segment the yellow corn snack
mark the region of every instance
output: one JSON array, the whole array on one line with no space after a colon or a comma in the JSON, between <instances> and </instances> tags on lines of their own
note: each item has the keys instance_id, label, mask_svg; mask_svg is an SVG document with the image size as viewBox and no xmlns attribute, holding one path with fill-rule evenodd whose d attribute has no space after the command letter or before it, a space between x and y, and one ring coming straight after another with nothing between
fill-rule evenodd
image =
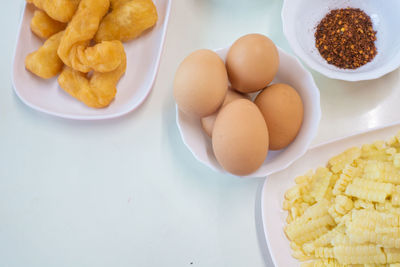
<instances>
[{"instance_id":1,"label":"yellow corn snack","mask_svg":"<svg viewBox=\"0 0 400 267\"><path fill-rule=\"evenodd\" d=\"M357 178L351 183L347 187L345 193L346 195L369 201L383 203L385 202L385 200L392 191L393 189L393 185L388 183L384 183L371 181L365 179Z\"/></svg>"},{"instance_id":2,"label":"yellow corn snack","mask_svg":"<svg viewBox=\"0 0 400 267\"><path fill-rule=\"evenodd\" d=\"M393 191L392 193L391 200L392 205L400 206L400 186L396 186Z\"/></svg>"},{"instance_id":3,"label":"yellow corn snack","mask_svg":"<svg viewBox=\"0 0 400 267\"><path fill-rule=\"evenodd\" d=\"M291 242L294 257L305 262L300 266L332 266L395 267L400 266L400 132L387 142L378 141L360 148L355 147L347 150L329 160L326 167L319 168L295 179L296 185L286 192L283 205L288 214L287 224L284 228L286 235Z\"/></svg>"},{"instance_id":4,"label":"yellow corn snack","mask_svg":"<svg viewBox=\"0 0 400 267\"><path fill-rule=\"evenodd\" d=\"M305 263L302 264L301 267L343 267L345 266L339 263L334 259L319 259L314 261Z\"/></svg>"},{"instance_id":5,"label":"yellow corn snack","mask_svg":"<svg viewBox=\"0 0 400 267\"><path fill-rule=\"evenodd\" d=\"M334 254L334 258L341 264L368 264L372 263L385 264L386 262L386 256L384 252L383 252L381 248L374 245L341 245L333 247Z\"/></svg>"},{"instance_id":6,"label":"yellow corn snack","mask_svg":"<svg viewBox=\"0 0 400 267\"><path fill-rule=\"evenodd\" d=\"M336 173L340 171L347 165L351 163L357 158L360 156L361 152L360 148L354 147L347 150L339 155L334 157L329 160L328 165L332 172Z\"/></svg>"}]
</instances>

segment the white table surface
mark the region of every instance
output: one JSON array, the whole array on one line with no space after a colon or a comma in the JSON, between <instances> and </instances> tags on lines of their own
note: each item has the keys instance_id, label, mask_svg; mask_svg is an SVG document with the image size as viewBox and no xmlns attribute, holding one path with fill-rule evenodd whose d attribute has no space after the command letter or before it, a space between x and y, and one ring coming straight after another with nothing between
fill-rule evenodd
<instances>
[{"instance_id":1,"label":"white table surface","mask_svg":"<svg viewBox=\"0 0 400 267\"><path fill-rule=\"evenodd\" d=\"M24 0L7 1L0 17L1 33L0 56L0 266L8 267L87 266L143 267L152 266L273 266L264 241L259 216L259 195L263 179L242 179L216 173L197 162L182 143L175 122L175 111L171 85L176 68L185 55L196 49L225 47L243 34L254 32L265 33L282 48L291 52L282 32L280 18L281 0L173 0L172 10L167 38L158 76L152 92L144 104L137 110L119 119L95 122L83 122L60 119L39 113L24 105L13 92L11 80L12 60L18 26ZM384 117L385 103L392 102L400 84L400 71L398 70L380 79L369 82L352 83L330 80L318 74L313 74L320 89L323 115L319 132L313 144L320 143L400 118L397 112Z\"/></svg>"}]
</instances>

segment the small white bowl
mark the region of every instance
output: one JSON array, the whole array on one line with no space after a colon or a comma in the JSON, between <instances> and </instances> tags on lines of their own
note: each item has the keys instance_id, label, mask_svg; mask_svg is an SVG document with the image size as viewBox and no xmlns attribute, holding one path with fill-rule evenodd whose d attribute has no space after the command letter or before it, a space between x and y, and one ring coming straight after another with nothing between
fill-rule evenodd
<instances>
[{"instance_id":1,"label":"small white bowl","mask_svg":"<svg viewBox=\"0 0 400 267\"><path fill-rule=\"evenodd\" d=\"M285 83L290 85L297 90L303 100L304 108L304 120L300 132L294 141L286 148L279 151L269 151L267 159L259 169L253 173L244 177L263 177L281 170L287 167L306 152L317 132L319 123L321 117L320 100L320 93L311 75L296 58L279 49L280 64L278 72L272 83ZM221 172L226 173L219 164L216 159L213 152L211 140L204 132L201 126L200 119L196 117L192 117L180 111L176 107L177 115L177 124L184 143L192 153L196 159L211 168ZM217 53L224 61L229 48L216 50Z\"/></svg>"},{"instance_id":2,"label":"small white bowl","mask_svg":"<svg viewBox=\"0 0 400 267\"><path fill-rule=\"evenodd\" d=\"M293 51L311 68L330 78L351 81L369 80L378 78L394 70L400 66L400 1L396 0L327 0L323 1L319 0L285 0L283 5L282 12L283 31ZM321 56L315 45L314 33L317 25L330 10L347 7L359 8L371 17L374 29L377 31L377 40L375 43L378 53L372 61L357 69L353 70L347 70L338 68L333 65L327 63Z\"/></svg>"}]
</instances>

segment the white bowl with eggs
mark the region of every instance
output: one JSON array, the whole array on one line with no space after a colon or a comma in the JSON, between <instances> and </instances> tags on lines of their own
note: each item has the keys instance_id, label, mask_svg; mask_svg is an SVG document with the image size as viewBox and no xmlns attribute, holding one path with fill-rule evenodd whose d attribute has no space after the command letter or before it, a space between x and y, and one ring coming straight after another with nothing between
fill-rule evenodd
<instances>
[{"instance_id":1,"label":"white bowl with eggs","mask_svg":"<svg viewBox=\"0 0 400 267\"><path fill-rule=\"evenodd\" d=\"M396 0L331 0L327 1L313 0L285 0L283 5L282 12L283 31L292 49L298 57L306 63L312 69L330 78L351 81L369 80L378 78L396 69L400 66L400 36L399 32L400 24L400 17L398 13L400 9L400 1ZM341 69L328 63L320 54L318 50L315 46L315 39L314 35L318 24L331 10L345 8L358 8L365 12L371 19L374 29L377 33L377 40L374 42L377 49L377 54L372 61L356 69Z\"/></svg>"},{"instance_id":2,"label":"white bowl with eggs","mask_svg":"<svg viewBox=\"0 0 400 267\"><path fill-rule=\"evenodd\" d=\"M291 144L282 150L274 151L269 151L267 157L259 169L250 174L241 177L263 177L281 170L287 167L306 152L317 132L319 123L321 117L320 100L320 96L319 91L311 75L301 64L297 59L278 48L279 56L279 67L276 75L271 84L280 83L284 83L293 87L300 96L303 102L304 112L303 122L296 138ZM176 109L177 115L177 123L183 142L192 153L196 159L212 169L223 173L227 173L218 162L214 154L211 138L204 132L199 118L180 111L177 105ZM214 50L224 62L230 47Z\"/></svg>"}]
</instances>

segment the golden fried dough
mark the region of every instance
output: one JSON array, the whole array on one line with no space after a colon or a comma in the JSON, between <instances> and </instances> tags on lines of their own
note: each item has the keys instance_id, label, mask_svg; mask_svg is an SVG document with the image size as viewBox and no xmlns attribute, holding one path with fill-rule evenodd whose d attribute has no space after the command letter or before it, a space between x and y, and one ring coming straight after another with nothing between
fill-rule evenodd
<instances>
[{"instance_id":1,"label":"golden fried dough","mask_svg":"<svg viewBox=\"0 0 400 267\"><path fill-rule=\"evenodd\" d=\"M97 31L100 21L108 11L110 2L107 0L82 0L75 15L68 25L59 47L58 54L66 65L78 71L86 73L92 70L100 72L108 72L113 70L119 66L123 58L121 58L123 47L120 42L112 41L103 42L96 45L94 47L88 48L89 43Z\"/></svg>"},{"instance_id":2,"label":"golden fried dough","mask_svg":"<svg viewBox=\"0 0 400 267\"><path fill-rule=\"evenodd\" d=\"M55 20L66 23L67 22L69 22L72 18L79 4L80 0L25 0L29 3L33 3L36 7L45 11L49 16Z\"/></svg>"},{"instance_id":3,"label":"golden fried dough","mask_svg":"<svg viewBox=\"0 0 400 267\"><path fill-rule=\"evenodd\" d=\"M62 31L52 36L36 51L28 55L25 60L25 65L27 69L36 75L42 78L47 79L55 76L62 70L63 64L57 53L57 50L64 32Z\"/></svg>"},{"instance_id":4,"label":"golden fried dough","mask_svg":"<svg viewBox=\"0 0 400 267\"><path fill-rule=\"evenodd\" d=\"M119 5L124 4L132 0L110 0L111 8L112 9L114 9L118 7Z\"/></svg>"},{"instance_id":5,"label":"golden fried dough","mask_svg":"<svg viewBox=\"0 0 400 267\"><path fill-rule=\"evenodd\" d=\"M48 16L44 11L40 10L36 10L30 24L31 29L34 34L41 38L47 39L51 36L65 29L66 25L66 24L55 20Z\"/></svg>"},{"instance_id":6,"label":"golden fried dough","mask_svg":"<svg viewBox=\"0 0 400 267\"><path fill-rule=\"evenodd\" d=\"M125 52L123 52L121 64L113 71L105 73L94 72L92 77L89 80L86 74L79 72L66 66L58 78L59 85L68 93L90 107L97 108L102 108L108 106L114 98L116 94L116 85L121 77L125 73L126 67L126 57Z\"/></svg>"},{"instance_id":7,"label":"golden fried dough","mask_svg":"<svg viewBox=\"0 0 400 267\"><path fill-rule=\"evenodd\" d=\"M115 40L113 41L105 41L98 44L92 47L79 46L75 46L72 51L76 51L76 56L71 58L72 62L72 66L77 70L83 72L87 72L92 69L99 72L109 72L116 69L120 65L122 60L121 55L124 50L124 46L119 40Z\"/></svg>"},{"instance_id":8,"label":"golden fried dough","mask_svg":"<svg viewBox=\"0 0 400 267\"><path fill-rule=\"evenodd\" d=\"M137 37L145 30L154 26L157 21L158 17L156 8L154 4L151 0L113 0L112 5L113 9L102 21L96 34L95 38L95 42L114 40L128 41Z\"/></svg>"}]
</instances>

